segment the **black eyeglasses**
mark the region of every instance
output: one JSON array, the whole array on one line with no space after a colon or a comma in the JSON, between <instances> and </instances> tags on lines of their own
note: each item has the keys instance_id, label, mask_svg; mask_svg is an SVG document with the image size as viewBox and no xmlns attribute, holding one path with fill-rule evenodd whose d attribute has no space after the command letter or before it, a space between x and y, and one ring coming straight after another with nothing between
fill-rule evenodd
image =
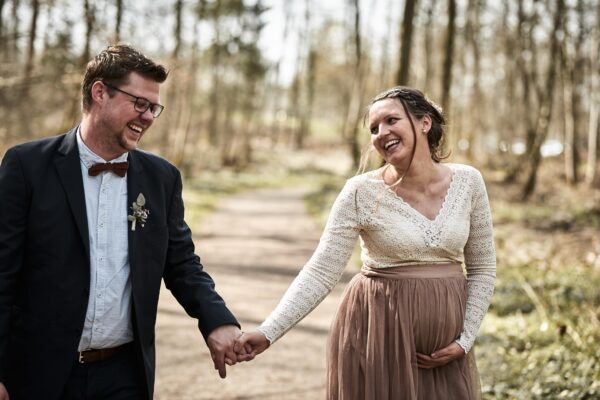
<instances>
[{"instance_id":1,"label":"black eyeglasses","mask_svg":"<svg viewBox=\"0 0 600 400\"><path fill-rule=\"evenodd\" d=\"M150 109L150 111L154 118L158 118L164 109L163 105L152 103L145 98L136 96L121 89L106 83L107 82L101 82L106 86L111 89L115 90L130 96L135 99L134 104L134 108L138 113L143 113Z\"/></svg>"}]
</instances>

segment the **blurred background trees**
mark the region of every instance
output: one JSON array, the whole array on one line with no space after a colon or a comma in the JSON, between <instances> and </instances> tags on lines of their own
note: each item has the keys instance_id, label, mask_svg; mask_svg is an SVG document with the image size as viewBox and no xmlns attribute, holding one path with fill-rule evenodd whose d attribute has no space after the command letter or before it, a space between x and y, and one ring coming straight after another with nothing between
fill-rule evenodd
<instances>
[{"instance_id":1,"label":"blurred background trees","mask_svg":"<svg viewBox=\"0 0 600 400\"><path fill-rule=\"evenodd\" d=\"M343 147L356 167L370 137L363 126L363 114L371 96L398 83L420 88L443 107L450 120L447 149L476 163L487 162L505 171L505 180L520 184L522 199L535 192L538 171L547 157L560 157L564 166L556 178L572 185L598 183L597 172L599 88L600 3L594 0L508 0L500 3L487 0L339 0L324 2L309 0L161 0L142 2L123 0L0 0L0 155L10 144L68 129L80 120L79 86L86 61L109 43L128 42L167 64L171 71L161 95L167 109L143 145L164 155L192 175L202 168L245 167L253 163L256 152L277 148L299 149L338 146Z\"/></svg>"}]
</instances>

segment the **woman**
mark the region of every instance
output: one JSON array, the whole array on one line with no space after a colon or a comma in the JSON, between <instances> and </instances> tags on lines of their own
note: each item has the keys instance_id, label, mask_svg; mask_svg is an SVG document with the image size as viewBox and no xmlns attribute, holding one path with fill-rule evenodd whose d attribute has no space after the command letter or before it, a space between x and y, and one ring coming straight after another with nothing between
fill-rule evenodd
<instances>
[{"instance_id":1,"label":"woman","mask_svg":"<svg viewBox=\"0 0 600 400\"><path fill-rule=\"evenodd\" d=\"M478 170L465 165L439 163L445 121L440 109L419 91L405 87L395 87L376 96L369 107L368 117L372 145L387 162L384 167L349 179L336 200L318 247L273 312L256 331L242 334L235 349L252 348L253 354L259 354L297 323L321 302L338 281L351 254L356 238L360 237L363 266L346 289L329 336L327 368L327 399L475 399L480 397L478 377L471 348L493 293L496 266L490 209L484 182ZM461 263L466 265L467 279L463 275Z\"/></svg>"}]
</instances>

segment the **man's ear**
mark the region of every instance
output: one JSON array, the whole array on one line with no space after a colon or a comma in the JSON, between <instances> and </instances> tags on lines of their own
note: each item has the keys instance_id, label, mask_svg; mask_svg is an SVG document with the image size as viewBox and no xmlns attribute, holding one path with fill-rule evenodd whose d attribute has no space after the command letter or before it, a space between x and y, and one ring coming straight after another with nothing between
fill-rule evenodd
<instances>
[{"instance_id":1,"label":"man's ear","mask_svg":"<svg viewBox=\"0 0 600 400\"><path fill-rule=\"evenodd\" d=\"M103 100L107 95L106 89L105 85L101 82L100 81L96 81L92 84L91 91L91 97L93 102L96 102L101 103Z\"/></svg>"}]
</instances>

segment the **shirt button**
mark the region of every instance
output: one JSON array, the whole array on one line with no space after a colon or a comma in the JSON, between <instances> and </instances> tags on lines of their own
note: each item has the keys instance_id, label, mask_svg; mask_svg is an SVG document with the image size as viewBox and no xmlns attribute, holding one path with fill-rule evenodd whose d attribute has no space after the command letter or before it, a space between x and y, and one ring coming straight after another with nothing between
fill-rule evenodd
<instances>
[{"instance_id":1,"label":"shirt button","mask_svg":"<svg viewBox=\"0 0 600 400\"><path fill-rule=\"evenodd\" d=\"M103 297L102 296L102 293L98 293L97 296L99 298Z\"/></svg>"}]
</instances>

